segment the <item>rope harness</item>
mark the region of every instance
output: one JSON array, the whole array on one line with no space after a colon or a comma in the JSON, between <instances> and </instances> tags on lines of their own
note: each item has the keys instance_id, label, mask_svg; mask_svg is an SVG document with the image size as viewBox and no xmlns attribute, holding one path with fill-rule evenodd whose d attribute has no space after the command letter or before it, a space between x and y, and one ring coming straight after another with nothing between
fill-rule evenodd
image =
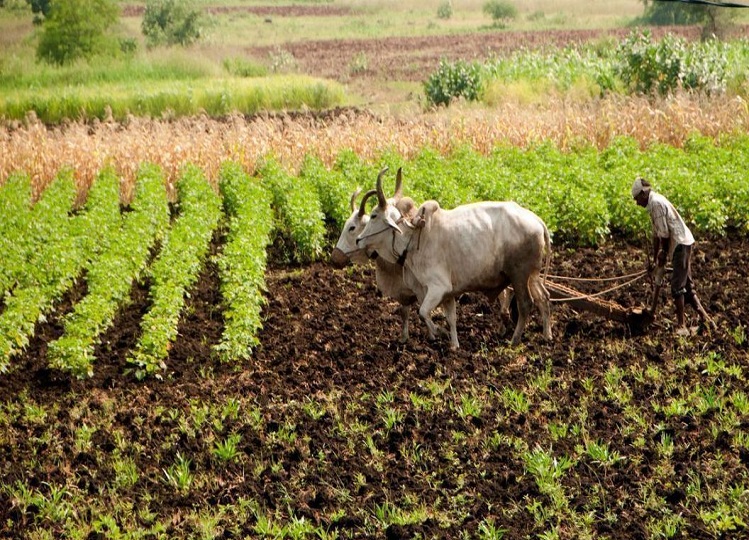
<instances>
[{"instance_id":1,"label":"rope harness","mask_svg":"<svg viewBox=\"0 0 749 540\"><path fill-rule=\"evenodd\" d=\"M648 275L647 269L623 276L607 278L579 278L551 275L546 277L558 279L581 282L602 282L619 281L627 278L627 281L596 293L584 294L575 297L557 298L549 299L553 302L564 302L578 300L586 300L598 297L632 284Z\"/></svg>"}]
</instances>

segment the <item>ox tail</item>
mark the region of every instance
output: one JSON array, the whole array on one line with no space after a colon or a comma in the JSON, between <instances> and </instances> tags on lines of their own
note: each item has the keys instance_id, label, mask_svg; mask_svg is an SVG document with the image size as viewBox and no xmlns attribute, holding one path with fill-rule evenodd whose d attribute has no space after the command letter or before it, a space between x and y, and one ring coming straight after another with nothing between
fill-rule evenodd
<instances>
[{"instance_id":1,"label":"ox tail","mask_svg":"<svg viewBox=\"0 0 749 540\"><path fill-rule=\"evenodd\" d=\"M545 261L545 265L542 284L545 286L550 267L551 251L551 245L550 234L546 225L544 221L539 219L543 227L544 231L544 239L546 255Z\"/></svg>"},{"instance_id":2,"label":"ox tail","mask_svg":"<svg viewBox=\"0 0 749 540\"><path fill-rule=\"evenodd\" d=\"M549 272L551 255L551 243L550 234L544 221L538 218L544 232L544 244L545 258L543 274L540 283L534 279L534 274L530 275L526 284L531 299L534 304L541 298L548 300L550 296L545 286Z\"/></svg>"}]
</instances>

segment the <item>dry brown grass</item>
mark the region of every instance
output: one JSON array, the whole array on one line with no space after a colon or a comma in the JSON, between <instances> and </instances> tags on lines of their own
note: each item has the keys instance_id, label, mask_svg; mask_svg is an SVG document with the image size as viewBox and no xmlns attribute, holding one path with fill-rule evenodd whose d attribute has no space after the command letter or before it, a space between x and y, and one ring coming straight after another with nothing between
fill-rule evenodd
<instances>
[{"instance_id":1,"label":"dry brown grass","mask_svg":"<svg viewBox=\"0 0 749 540\"><path fill-rule=\"evenodd\" d=\"M643 148L656 141L680 147L691 133L696 132L712 137L725 133L746 132L749 124L749 105L739 97L710 100L683 95L654 102L645 98L612 97L585 103L566 102L560 99L536 106L504 104L492 109L459 106L440 111L406 116L389 115L381 117L352 110L317 117L310 115L279 115L248 118L237 116L219 121L203 117L158 121L134 118L124 124L102 122L91 125L76 123L49 128L31 119L24 123L0 128L0 183L12 172L19 170L31 175L37 195L64 166L74 169L82 197L100 169L108 165L114 166L123 179L123 200L129 200L137 168L144 162L156 163L165 170L170 192L182 166L188 162L199 165L213 182L222 160L236 160L252 174L262 157L273 154L291 171L296 171L306 154L316 155L330 167L342 149L351 149L366 160L375 160L386 151L395 151L409 159L427 145L446 155L466 144L485 154L500 144L526 147L548 139L564 150L586 143L604 149L615 136L624 135L636 138Z\"/></svg>"}]
</instances>

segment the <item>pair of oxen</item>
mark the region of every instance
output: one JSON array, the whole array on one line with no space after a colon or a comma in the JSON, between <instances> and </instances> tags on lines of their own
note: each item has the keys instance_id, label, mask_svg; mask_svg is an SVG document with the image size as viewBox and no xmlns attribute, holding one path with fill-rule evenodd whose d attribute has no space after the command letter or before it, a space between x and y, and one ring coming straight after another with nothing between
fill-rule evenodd
<instances>
[{"instance_id":1,"label":"pair of oxen","mask_svg":"<svg viewBox=\"0 0 749 540\"><path fill-rule=\"evenodd\" d=\"M402 169L397 170L395 193L390 199L385 197L382 180L388 169L384 167L378 175L375 190L367 191L357 209L358 189L351 197L351 215L345 224L331 257L332 265L341 268L350 262L364 263L373 258L375 263L377 287L385 295L399 302L402 321L401 342L409 338L409 305L419 302L419 316L426 324L430 339L435 339L437 333L448 334L452 350L459 347L456 324L456 299L465 292L482 292L492 301L501 296L504 313L509 305L508 286L513 288L517 309L517 320L511 344L519 344L533 305L538 307L542 318L544 338L551 341L550 296L544 285L551 255L550 238L546 225L537 215L514 202L487 201L463 205L450 210L442 209L436 201L428 201L417 207L413 200L402 193ZM430 314L438 307L442 307L449 327L449 332L435 325ZM367 200L376 195L378 203L369 214L366 210Z\"/></svg>"}]
</instances>

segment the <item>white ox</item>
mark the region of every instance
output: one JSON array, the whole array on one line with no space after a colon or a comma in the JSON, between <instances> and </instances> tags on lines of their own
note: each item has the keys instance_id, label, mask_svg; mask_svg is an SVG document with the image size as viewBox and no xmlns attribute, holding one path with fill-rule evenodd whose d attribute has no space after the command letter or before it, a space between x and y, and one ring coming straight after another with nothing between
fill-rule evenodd
<instances>
[{"instance_id":1,"label":"white ox","mask_svg":"<svg viewBox=\"0 0 749 540\"><path fill-rule=\"evenodd\" d=\"M365 194L357 209L355 202L359 189L351 197L351 209L352 213L345 223L341 234L331 255L331 262L335 267L342 268L350 262L361 264L367 263L369 259L365 251L356 245L356 238L364 229L366 224L369 220L369 215L366 211L366 203L369 198L377 194L374 189ZM395 300L400 304L399 308L402 324L400 341L404 343L409 339L409 313L410 307L416 300L416 295L403 281L403 266L375 256L375 277L378 289L386 296ZM400 215L414 217L416 208L412 199L402 196L402 172L399 168L396 178L396 185L393 197L387 201L398 209ZM378 178L379 182L387 170L382 170Z\"/></svg>"},{"instance_id":2,"label":"white ox","mask_svg":"<svg viewBox=\"0 0 749 540\"><path fill-rule=\"evenodd\" d=\"M513 286L517 303L518 318L511 342L513 346L519 343L533 304L538 305L542 318L544 339L551 340L550 306L549 295L543 284L541 273L544 263L547 273L551 254L549 233L545 224L537 215L513 202L485 202L463 205L451 210L441 209L436 201L426 201L413 218L404 217L397 208L385 199L380 173L377 183L378 204L370 215L370 219L356 240L357 246L369 253L376 251L380 258L404 267L404 284L416 293L420 304L419 315L426 323L430 338L434 339L436 328L431 318L432 311L442 304L449 326L451 349L459 348L456 325L456 298L464 292L481 291L491 298L497 296L509 285Z\"/></svg>"}]
</instances>

